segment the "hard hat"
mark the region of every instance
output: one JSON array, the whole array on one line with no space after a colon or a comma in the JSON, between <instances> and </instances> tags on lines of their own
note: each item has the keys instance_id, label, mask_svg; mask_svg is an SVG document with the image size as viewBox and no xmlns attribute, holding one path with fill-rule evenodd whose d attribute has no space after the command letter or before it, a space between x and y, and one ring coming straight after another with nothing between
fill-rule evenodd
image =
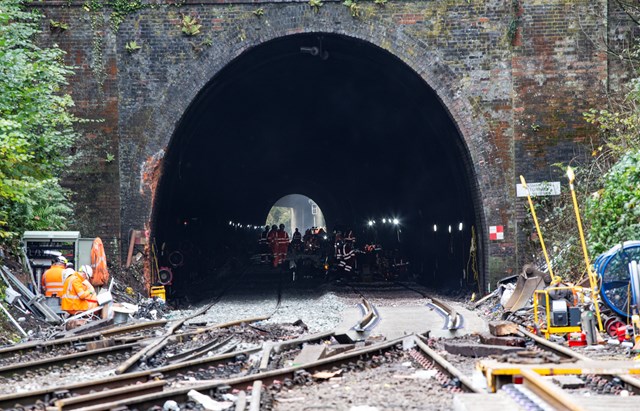
<instances>
[{"instance_id":1,"label":"hard hat","mask_svg":"<svg viewBox=\"0 0 640 411\"><path fill-rule=\"evenodd\" d=\"M55 260L55 263L67 265L68 261L65 256L59 255L61 256L57 256Z\"/></svg>"},{"instance_id":2,"label":"hard hat","mask_svg":"<svg viewBox=\"0 0 640 411\"><path fill-rule=\"evenodd\" d=\"M82 265L79 270L80 272L84 272L87 276L89 278L91 278L93 274L93 271L90 265Z\"/></svg>"},{"instance_id":3,"label":"hard hat","mask_svg":"<svg viewBox=\"0 0 640 411\"><path fill-rule=\"evenodd\" d=\"M279 228L283 229L284 227L285 229L285 225L284 224L280 224Z\"/></svg>"},{"instance_id":4,"label":"hard hat","mask_svg":"<svg viewBox=\"0 0 640 411\"><path fill-rule=\"evenodd\" d=\"M72 268L67 268L62 271L62 278L64 282L70 275L71 275L76 271Z\"/></svg>"}]
</instances>

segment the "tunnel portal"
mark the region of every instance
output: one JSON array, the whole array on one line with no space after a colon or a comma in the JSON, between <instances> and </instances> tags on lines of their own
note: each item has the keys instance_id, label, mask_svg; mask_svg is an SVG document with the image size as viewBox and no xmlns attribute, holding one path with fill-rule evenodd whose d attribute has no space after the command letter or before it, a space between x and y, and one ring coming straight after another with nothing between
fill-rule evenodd
<instances>
[{"instance_id":1,"label":"tunnel portal","mask_svg":"<svg viewBox=\"0 0 640 411\"><path fill-rule=\"evenodd\" d=\"M418 281L434 287L476 288L471 271L476 271L470 264L471 227L477 227L478 208L475 177L467 148L450 115L429 85L400 59L373 44L341 35L312 33L284 36L247 50L217 74L196 96L175 130L164 159L161 178L155 196L151 230L157 244L159 264L173 270L172 294L187 294L203 283L211 285L222 281L255 251L259 230L274 202L290 193L300 193L318 202L325 216L329 230L353 229L359 245L372 241L386 242L381 246L401 249ZM180 253L179 264L172 265L171 254ZM396 219L396 225L381 222Z\"/></svg>"}]
</instances>

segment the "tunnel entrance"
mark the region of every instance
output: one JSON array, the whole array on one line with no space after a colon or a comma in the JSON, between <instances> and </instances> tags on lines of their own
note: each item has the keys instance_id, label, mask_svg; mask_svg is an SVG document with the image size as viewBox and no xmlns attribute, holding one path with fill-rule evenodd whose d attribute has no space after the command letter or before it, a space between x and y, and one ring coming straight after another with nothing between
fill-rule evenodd
<instances>
[{"instance_id":1,"label":"tunnel entrance","mask_svg":"<svg viewBox=\"0 0 640 411\"><path fill-rule=\"evenodd\" d=\"M435 287L477 289L480 256L472 255L472 227L477 231L481 211L471 160L463 138L435 92L415 71L389 52L367 42L342 35L313 33L284 36L247 50L218 73L194 99L175 130L164 159L162 174L155 195L151 231L158 248L159 265L173 269L172 296L188 295L205 284L215 288L238 270L247 269L245 262L254 253L261 228L272 205L289 193L302 193L319 202L328 221L327 232L353 229L359 245L373 241L383 242L382 247L398 247L409 262L411 274L422 283ZM180 264L172 266L168 256L178 251ZM483 251L474 243L476 252Z\"/></svg>"},{"instance_id":2,"label":"tunnel entrance","mask_svg":"<svg viewBox=\"0 0 640 411\"><path fill-rule=\"evenodd\" d=\"M292 194L280 198L271 208L266 220L266 225L270 226L284 224L286 232L293 233L296 229L303 233L307 230L311 230L320 227L326 230L326 223L322 211L316 202L304 195L298 194Z\"/></svg>"}]
</instances>

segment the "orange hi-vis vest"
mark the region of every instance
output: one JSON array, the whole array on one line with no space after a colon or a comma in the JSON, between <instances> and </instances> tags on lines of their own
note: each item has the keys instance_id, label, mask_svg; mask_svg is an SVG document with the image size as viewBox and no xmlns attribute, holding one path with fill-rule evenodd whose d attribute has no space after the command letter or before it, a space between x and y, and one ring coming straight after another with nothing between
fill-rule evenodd
<instances>
[{"instance_id":1,"label":"orange hi-vis vest","mask_svg":"<svg viewBox=\"0 0 640 411\"><path fill-rule=\"evenodd\" d=\"M83 284L84 279L80 273L76 272L66 279L63 286L64 292L61 298L61 309L71 314L72 314L89 309L89 301L92 294L85 284Z\"/></svg>"},{"instance_id":2,"label":"orange hi-vis vest","mask_svg":"<svg viewBox=\"0 0 640 411\"><path fill-rule=\"evenodd\" d=\"M45 297L53 297L55 293L59 298L63 293L63 287L62 272L65 267L60 264L54 264L47 270L46 270L42 276L42 285L45 291Z\"/></svg>"},{"instance_id":3,"label":"orange hi-vis vest","mask_svg":"<svg viewBox=\"0 0 640 411\"><path fill-rule=\"evenodd\" d=\"M100 238L96 237L93 242L91 253L91 266L93 270L93 275L90 281L93 286L103 286L107 284L109 280L109 273L107 268L106 257L103 244Z\"/></svg>"}]
</instances>

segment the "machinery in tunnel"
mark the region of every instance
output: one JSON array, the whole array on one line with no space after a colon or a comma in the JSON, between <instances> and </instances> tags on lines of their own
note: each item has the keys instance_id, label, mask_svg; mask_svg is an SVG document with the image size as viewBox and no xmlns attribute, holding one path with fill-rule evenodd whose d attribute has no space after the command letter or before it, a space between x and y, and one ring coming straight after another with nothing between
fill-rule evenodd
<instances>
[{"instance_id":1,"label":"machinery in tunnel","mask_svg":"<svg viewBox=\"0 0 640 411\"><path fill-rule=\"evenodd\" d=\"M419 75L393 55L369 43L342 35L314 33L285 36L249 49L220 71L196 96L174 132L164 160L161 178L156 190L151 233L157 247L158 266L172 269L171 292L175 295L190 294L194 289L215 288L247 267L246 262L255 250L256 239L269 211L279 198L297 192L315 200L323 211L329 233L341 227L351 227L363 242L380 235L393 242L411 262L411 274L420 282L435 287L476 289L483 269L472 258L482 253L482 246L471 238L473 229L478 232L479 203L472 162L459 131L435 93ZM382 219L398 219L399 224L386 230ZM323 51L315 54L307 51L314 46Z\"/></svg>"}]
</instances>

